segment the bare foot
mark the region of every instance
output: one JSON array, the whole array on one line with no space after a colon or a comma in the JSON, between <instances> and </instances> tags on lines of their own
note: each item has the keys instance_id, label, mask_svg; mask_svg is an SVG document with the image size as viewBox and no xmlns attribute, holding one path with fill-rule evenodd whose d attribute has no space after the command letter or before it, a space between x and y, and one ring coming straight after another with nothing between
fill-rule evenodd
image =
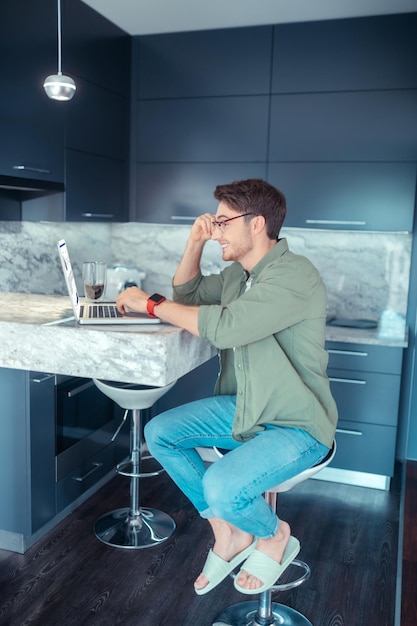
<instances>
[{"instance_id":1,"label":"bare foot","mask_svg":"<svg viewBox=\"0 0 417 626\"><path fill-rule=\"evenodd\" d=\"M215 541L214 545L212 549L215 554L226 561L230 561L234 557L240 552L244 550L253 543L253 536L239 529L224 521L217 518L208 519L214 533ZM204 573L201 573L194 583L195 589L203 589L209 582Z\"/></svg>"},{"instance_id":2,"label":"bare foot","mask_svg":"<svg viewBox=\"0 0 417 626\"><path fill-rule=\"evenodd\" d=\"M280 563L284 554L285 549L291 534L291 530L289 525L287 522L281 521L277 532L275 536L269 539L258 539L257 550L261 551ZM265 582L257 578L242 569L237 580L238 585L246 589L257 589Z\"/></svg>"}]
</instances>

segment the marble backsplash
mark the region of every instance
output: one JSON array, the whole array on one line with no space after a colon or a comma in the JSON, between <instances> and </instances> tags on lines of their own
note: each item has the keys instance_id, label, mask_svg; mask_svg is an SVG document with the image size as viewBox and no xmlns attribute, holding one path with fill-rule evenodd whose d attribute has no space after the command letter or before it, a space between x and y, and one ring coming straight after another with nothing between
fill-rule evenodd
<instances>
[{"instance_id":1,"label":"marble backsplash","mask_svg":"<svg viewBox=\"0 0 417 626\"><path fill-rule=\"evenodd\" d=\"M78 287L81 291L81 267L84 260L102 260L110 264L133 266L145 271L144 289L151 292L156 290L171 296L171 279L183 251L190 226L156 225L140 223L110 224L11 222L0 222L0 291L9 291L51 294L65 294L65 286L56 248L57 239L66 238ZM282 236L286 237L293 252L305 255L316 265L322 276L328 292L328 313L339 317L379 319L384 312L392 312L402 317L406 315L411 254L412 236L407 233L388 233L295 229L283 229ZM202 261L203 273L218 273L223 266L220 249L216 242L207 242Z\"/></svg>"}]
</instances>

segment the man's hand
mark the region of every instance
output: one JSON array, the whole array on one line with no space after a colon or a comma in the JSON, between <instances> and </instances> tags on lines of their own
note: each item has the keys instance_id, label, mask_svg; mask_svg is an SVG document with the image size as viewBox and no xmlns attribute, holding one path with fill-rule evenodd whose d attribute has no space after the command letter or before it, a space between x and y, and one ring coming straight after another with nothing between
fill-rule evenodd
<instances>
[{"instance_id":1,"label":"man's hand","mask_svg":"<svg viewBox=\"0 0 417 626\"><path fill-rule=\"evenodd\" d=\"M189 239L195 242L200 242L204 243L211 239L212 234L213 230L212 222L216 219L215 216L208 213L205 213L197 218L193 224L191 229Z\"/></svg>"},{"instance_id":2,"label":"man's hand","mask_svg":"<svg viewBox=\"0 0 417 626\"><path fill-rule=\"evenodd\" d=\"M150 295L145 292L137 287L130 287L118 295L116 299L116 304L119 311L123 314L127 313L129 309L140 313L147 313L147 301Z\"/></svg>"}]
</instances>

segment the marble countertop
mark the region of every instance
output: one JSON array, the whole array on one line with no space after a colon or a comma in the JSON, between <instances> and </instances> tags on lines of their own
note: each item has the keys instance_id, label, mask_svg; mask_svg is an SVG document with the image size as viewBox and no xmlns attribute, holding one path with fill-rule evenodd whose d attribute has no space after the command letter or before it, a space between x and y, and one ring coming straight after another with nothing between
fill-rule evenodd
<instances>
[{"instance_id":1,"label":"marble countertop","mask_svg":"<svg viewBox=\"0 0 417 626\"><path fill-rule=\"evenodd\" d=\"M191 371L215 355L216 351L210 344L174 326L163 324L140 326L80 326L70 319L72 312L68 297L2 292L0 296L0 367L46 372L84 377L94 377L133 383L163 386Z\"/></svg>"},{"instance_id":2,"label":"marble countertop","mask_svg":"<svg viewBox=\"0 0 417 626\"><path fill-rule=\"evenodd\" d=\"M174 326L163 324L144 326L80 326L73 321L68 297L4 292L0 294L0 367L115 380L126 382L163 386L182 376L214 356L217 351L206 342ZM397 327L394 331L383 329L367 330L327 326L326 337L328 341L402 347L407 347L407 329Z\"/></svg>"},{"instance_id":3,"label":"marble countertop","mask_svg":"<svg viewBox=\"0 0 417 626\"><path fill-rule=\"evenodd\" d=\"M377 328L373 329L361 329L346 327L326 326L326 340L334 342L351 343L374 345L392 347L406 348L408 344L408 333L405 322L391 327L388 325L379 324Z\"/></svg>"}]
</instances>

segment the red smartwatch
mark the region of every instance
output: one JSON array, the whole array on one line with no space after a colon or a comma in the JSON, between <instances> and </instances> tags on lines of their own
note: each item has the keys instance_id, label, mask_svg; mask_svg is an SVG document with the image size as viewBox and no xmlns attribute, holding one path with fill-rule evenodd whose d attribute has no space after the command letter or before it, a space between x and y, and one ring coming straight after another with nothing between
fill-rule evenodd
<instances>
[{"instance_id":1,"label":"red smartwatch","mask_svg":"<svg viewBox=\"0 0 417 626\"><path fill-rule=\"evenodd\" d=\"M147 301L147 308L148 314L152 317L157 317L154 312L155 307L160 304L166 300L166 297L161 295L157 293L155 293L149 297Z\"/></svg>"}]
</instances>

